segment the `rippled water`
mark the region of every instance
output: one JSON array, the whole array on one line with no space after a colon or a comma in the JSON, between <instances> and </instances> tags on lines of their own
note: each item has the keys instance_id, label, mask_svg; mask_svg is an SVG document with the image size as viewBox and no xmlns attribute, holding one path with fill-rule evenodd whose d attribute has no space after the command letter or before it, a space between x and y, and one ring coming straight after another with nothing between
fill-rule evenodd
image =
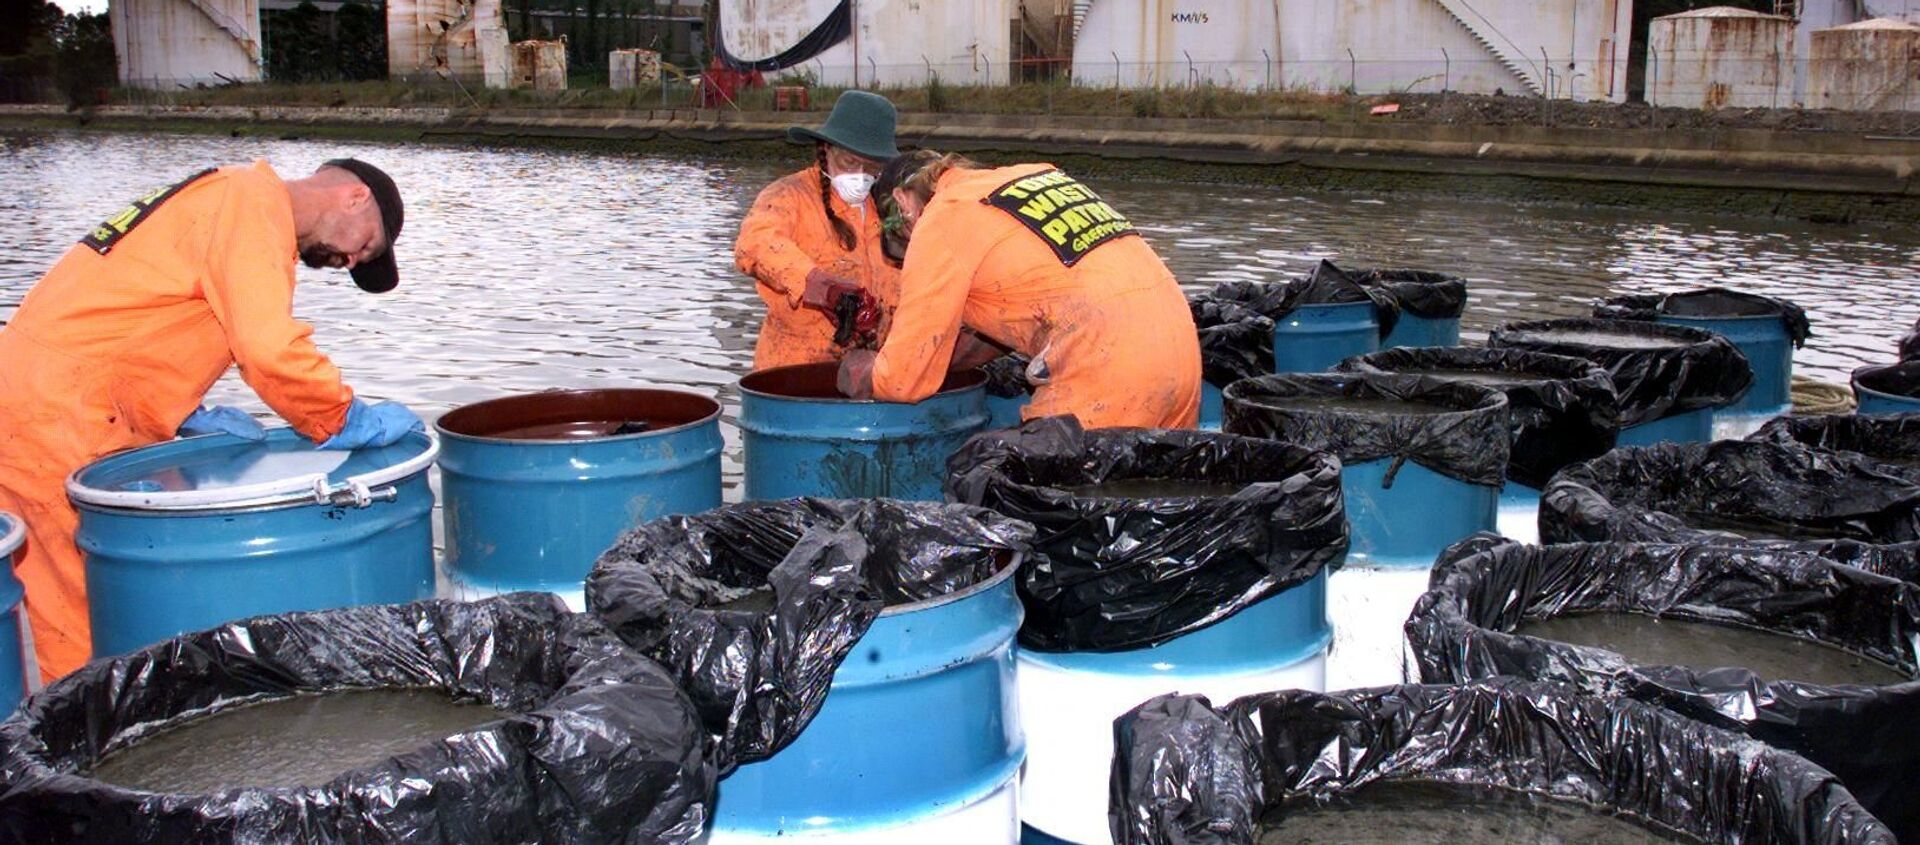
<instances>
[{"instance_id":1,"label":"rippled water","mask_svg":"<svg viewBox=\"0 0 1920 845\"><path fill-rule=\"evenodd\" d=\"M430 419L465 402L552 387L669 385L720 395L727 408L729 487L740 469L732 382L749 367L761 303L730 252L739 219L761 186L804 162L747 164L633 155L193 136L51 133L0 136L0 230L8 233L8 249L0 252L0 320L6 319L40 274L91 226L145 190L209 165L267 158L286 176L302 175L329 157L356 155L386 168L406 192L407 226L399 247L404 283L394 294L362 295L341 272L302 269L296 310L361 395L405 402ZM1809 311L1817 336L1795 358L1801 372L1837 382L1860 363L1891 360L1894 340L1920 313L1920 232L1431 199L1373 199L1347 194L1301 195L1261 188L1106 182L1100 189L1137 222L1186 285L1198 290L1231 279L1281 280L1326 257L1357 266L1404 266L1455 272L1472 282L1465 332L1473 340L1505 321L1586 314L1588 302L1604 295L1715 284L1793 299ZM232 374L208 398L265 413L264 405Z\"/></svg>"}]
</instances>

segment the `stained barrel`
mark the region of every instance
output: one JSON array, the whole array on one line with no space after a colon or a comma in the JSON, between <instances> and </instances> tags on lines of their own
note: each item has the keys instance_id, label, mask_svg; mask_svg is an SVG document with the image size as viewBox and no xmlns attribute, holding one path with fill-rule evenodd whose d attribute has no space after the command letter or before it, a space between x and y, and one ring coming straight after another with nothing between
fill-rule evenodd
<instances>
[{"instance_id":1,"label":"stained barrel","mask_svg":"<svg viewBox=\"0 0 1920 845\"><path fill-rule=\"evenodd\" d=\"M719 402L691 392L653 389L602 389L541 392L474 403L447 413L436 424L444 448L440 457L447 541L446 564L449 586L460 599L529 590L557 593L577 610L583 609L582 584L595 559L624 530L657 517L702 512L721 503Z\"/></svg>"},{"instance_id":2,"label":"stained barrel","mask_svg":"<svg viewBox=\"0 0 1920 845\"><path fill-rule=\"evenodd\" d=\"M26 691L26 664L22 636L24 588L13 573L14 558L26 540L25 525L19 518L5 512L0 512L0 560L7 564L0 574L0 719L13 711Z\"/></svg>"},{"instance_id":3,"label":"stained barrel","mask_svg":"<svg viewBox=\"0 0 1920 845\"><path fill-rule=\"evenodd\" d=\"M1375 351L1380 348L1379 325L1373 301L1302 305L1274 321L1274 373L1324 372L1348 357Z\"/></svg>"},{"instance_id":4,"label":"stained barrel","mask_svg":"<svg viewBox=\"0 0 1920 845\"><path fill-rule=\"evenodd\" d=\"M1920 412L1920 383L1920 360L1895 364L1860 367L1852 373L1850 381L1858 404L1857 413L1864 415L1900 414Z\"/></svg>"},{"instance_id":5,"label":"stained barrel","mask_svg":"<svg viewBox=\"0 0 1920 845\"><path fill-rule=\"evenodd\" d=\"M323 451L290 429L281 428L255 443L226 435L192 437L109 455L73 473L65 486L80 515L76 542L86 559L86 576L95 656L117 655L179 634L254 615L414 601L433 593L432 494L426 474L440 448L437 440L423 433L410 434L391 446L351 451Z\"/></svg>"},{"instance_id":6,"label":"stained barrel","mask_svg":"<svg viewBox=\"0 0 1920 845\"><path fill-rule=\"evenodd\" d=\"M825 363L776 368L753 373L740 380L742 434L745 457L745 497L751 501L805 496L832 498L884 497L913 500L939 500L948 457L988 423L984 375L978 371L951 373L939 393L913 404L848 399L836 389L837 364Z\"/></svg>"}]
</instances>

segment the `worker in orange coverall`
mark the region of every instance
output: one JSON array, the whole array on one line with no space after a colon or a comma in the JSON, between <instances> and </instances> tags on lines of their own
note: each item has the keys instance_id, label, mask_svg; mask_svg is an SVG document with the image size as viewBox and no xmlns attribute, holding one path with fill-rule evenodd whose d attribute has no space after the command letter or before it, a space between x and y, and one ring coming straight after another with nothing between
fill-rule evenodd
<instances>
[{"instance_id":1,"label":"worker in orange coverall","mask_svg":"<svg viewBox=\"0 0 1920 845\"><path fill-rule=\"evenodd\" d=\"M753 277L768 310L759 332L754 369L835 361L850 347L876 345L884 315L897 298L898 270L882 256L880 216L868 203L869 190L883 164L899 154L895 145L896 111L891 103L877 94L856 90L844 92L821 128L791 127L788 139L815 145L816 159L812 166L782 178L762 191L742 225L735 247L737 267Z\"/></svg>"},{"instance_id":2,"label":"worker in orange coverall","mask_svg":"<svg viewBox=\"0 0 1920 845\"><path fill-rule=\"evenodd\" d=\"M1176 279L1129 221L1086 186L1047 163L982 169L961 158L921 150L888 163L873 191L886 213L890 252L904 255L899 298L888 335L878 352L850 352L840 366L841 389L850 396L913 403L938 392L965 330L1032 359L1026 374L1036 390L1024 418L1072 414L1087 428L1126 426L1190 429L1197 424L1202 375L1196 328Z\"/></svg>"},{"instance_id":3,"label":"worker in orange coverall","mask_svg":"<svg viewBox=\"0 0 1920 845\"><path fill-rule=\"evenodd\" d=\"M343 383L339 371L310 341L311 328L292 316L296 255L312 267L347 268L358 286L375 293L392 289L399 281L391 247L400 232L403 210L397 189L386 174L362 161L332 160L307 178L285 181L265 162L211 169L142 197L83 236L28 293L11 322L0 329L0 487L0 508L22 516L30 535L15 571L26 587L26 605L41 676L52 681L90 659L91 643L83 560L74 543L78 519L63 487L67 475L109 452L195 434L226 433L257 441L266 435L260 424L238 408L200 406L204 393L236 362L246 383L298 432L329 450L389 445L423 423L398 403L365 404Z\"/></svg>"}]
</instances>

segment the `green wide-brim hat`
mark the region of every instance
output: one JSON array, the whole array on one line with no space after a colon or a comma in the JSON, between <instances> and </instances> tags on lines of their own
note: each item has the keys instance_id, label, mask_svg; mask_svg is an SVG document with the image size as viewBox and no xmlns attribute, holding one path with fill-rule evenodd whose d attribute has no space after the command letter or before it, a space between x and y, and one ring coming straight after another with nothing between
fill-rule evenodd
<instances>
[{"instance_id":1,"label":"green wide-brim hat","mask_svg":"<svg viewBox=\"0 0 1920 845\"><path fill-rule=\"evenodd\" d=\"M883 96L860 90L848 90L840 96L823 125L817 129L799 126L790 127L787 131L788 139L796 143L825 142L874 160L887 161L899 155L895 138L897 115L895 106Z\"/></svg>"}]
</instances>

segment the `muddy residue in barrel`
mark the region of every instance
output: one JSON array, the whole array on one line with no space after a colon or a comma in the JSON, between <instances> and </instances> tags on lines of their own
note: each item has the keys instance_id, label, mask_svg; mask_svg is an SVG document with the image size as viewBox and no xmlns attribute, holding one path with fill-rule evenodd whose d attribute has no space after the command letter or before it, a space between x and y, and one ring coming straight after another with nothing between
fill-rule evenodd
<instances>
[{"instance_id":1,"label":"muddy residue in barrel","mask_svg":"<svg viewBox=\"0 0 1920 845\"><path fill-rule=\"evenodd\" d=\"M679 391L635 389L553 391L492 400L462 407L440 417L439 426L456 435L531 441L557 441L606 438L669 429L703 420L718 413L719 407L712 399Z\"/></svg>"},{"instance_id":2,"label":"muddy residue in barrel","mask_svg":"<svg viewBox=\"0 0 1920 845\"><path fill-rule=\"evenodd\" d=\"M1424 402L1388 398L1352 397L1297 396L1260 399L1260 404L1287 411L1368 416L1421 416L1457 413L1463 410Z\"/></svg>"},{"instance_id":3,"label":"muddy residue in barrel","mask_svg":"<svg viewBox=\"0 0 1920 845\"><path fill-rule=\"evenodd\" d=\"M1553 344L1564 344L1592 346L1628 350L1674 349L1693 345L1696 341L1680 338L1638 334L1608 332L1597 330L1560 330L1527 334L1523 336L1524 341Z\"/></svg>"},{"instance_id":4,"label":"muddy residue in barrel","mask_svg":"<svg viewBox=\"0 0 1920 845\"><path fill-rule=\"evenodd\" d=\"M1513 791L1420 783L1382 783L1331 799L1329 803L1289 805L1265 818L1256 841L1259 845L1663 845L1694 842L1691 838L1653 831L1581 803L1543 798Z\"/></svg>"},{"instance_id":5,"label":"muddy residue in barrel","mask_svg":"<svg viewBox=\"0 0 1920 845\"><path fill-rule=\"evenodd\" d=\"M457 702L443 692L427 690L368 690L297 696L234 709L172 727L108 755L90 772L93 778L127 788L163 793L200 794L235 788L319 786L348 771L364 767L503 718L508 714L485 705Z\"/></svg>"},{"instance_id":6,"label":"muddy residue in barrel","mask_svg":"<svg viewBox=\"0 0 1920 845\"><path fill-rule=\"evenodd\" d=\"M1846 684L1891 685L1913 680L1895 668L1834 647L1786 635L1721 625L1625 613L1587 613L1524 621L1514 633L1567 643L1604 648L1625 656L1631 662L1642 666L1671 665L1702 669L1742 666L1769 680L1788 680L1827 685Z\"/></svg>"},{"instance_id":7,"label":"muddy residue in barrel","mask_svg":"<svg viewBox=\"0 0 1920 845\"><path fill-rule=\"evenodd\" d=\"M1502 388L1551 381L1551 377L1527 373L1495 370L1435 369L1399 371L1404 374L1434 378L1451 382L1462 382L1494 388Z\"/></svg>"},{"instance_id":8,"label":"muddy residue in barrel","mask_svg":"<svg viewBox=\"0 0 1920 845\"><path fill-rule=\"evenodd\" d=\"M1246 483L1188 479L1156 478L1138 478L1134 479L1111 479L1097 483L1062 488L1075 496L1089 498L1142 499L1165 498L1215 498L1231 496L1246 488Z\"/></svg>"},{"instance_id":9,"label":"muddy residue in barrel","mask_svg":"<svg viewBox=\"0 0 1920 845\"><path fill-rule=\"evenodd\" d=\"M731 599L708 606L710 610L752 613L770 613L774 610L776 596L771 586L752 590Z\"/></svg>"},{"instance_id":10,"label":"muddy residue in barrel","mask_svg":"<svg viewBox=\"0 0 1920 845\"><path fill-rule=\"evenodd\" d=\"M848 398L838 388L838 363L820 363L788 366L758 371L740 379L740 389L749 392L794 399L815 399L844 400ZM941 393L976 387L985 383L987 377L977 369L948 374L940 389Z\"/></svg>"}]
</instances>

